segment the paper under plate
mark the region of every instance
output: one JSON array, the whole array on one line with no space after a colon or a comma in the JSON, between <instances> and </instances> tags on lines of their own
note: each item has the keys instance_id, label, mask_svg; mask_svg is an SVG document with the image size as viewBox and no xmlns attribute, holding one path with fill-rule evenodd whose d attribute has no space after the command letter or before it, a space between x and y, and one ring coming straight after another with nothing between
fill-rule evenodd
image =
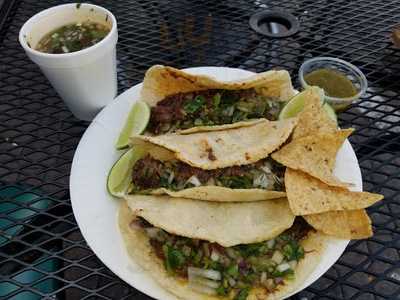
<instances>
[{"instance_id":1,"label":"paper under plate","mask_svg":"<svg viewBox=\"0 0 400 300\"><path fill-rule=\"evenodd\" d=\"M138 84L122 94L100 112L85 132L76 150L73 161L70 178L70 192L73 211L81 231L87 243L102 262L118 276L132 286L156 299L170 300L178 299L159 287L156 282L133 261L129 258L125 248L117 226L117 211L120 200L115 199L108 194L106 188L107 174L114 163L123 152L115 150L114 145L133 103L138 100L142 84ZM338 153L335 173L337 177L346 182L354 183L353 191L362 191L362 179L357 159L350 144L347 140ZM344 251L349 241L332 238L319 265L297 292L311 284L321 276L334 264ZM220 80L232 80L244 78L253 74L248 71L237 69L217 67L201 67L188 69L191 73L211 75Z\"/></svg>"}]
</instances>

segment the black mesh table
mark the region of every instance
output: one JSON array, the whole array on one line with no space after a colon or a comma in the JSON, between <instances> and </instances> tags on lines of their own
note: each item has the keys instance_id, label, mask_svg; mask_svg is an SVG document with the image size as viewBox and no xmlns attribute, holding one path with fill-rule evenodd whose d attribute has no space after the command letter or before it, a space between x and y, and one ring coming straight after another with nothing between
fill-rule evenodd
<instances>
[{"instance_id":1,"label":"black mesh table","mask_svg":"<svg viewBox=\"0 0 400 300\"><path fill-rule=\"evenodd\" d=\"M342 58L360 67L368 78L369 88L364 98L339 115L340 126L357 128L350 140L358 156L366 190L385 194L385 200L368 209L373 220L375 236L367 240L352 242L340 260L316 283L292 298L297 299L400 299L400 139L400 50L396 50L390 41L390 33L395 24L400 22L400 2L393 0L372 1L338 0L196 0L148 0L92 1L109 9L116 15L119 27L118 59L119 93L140 82L148 66L159 63L181 68L193 66L227 66L259 71L275 68L289 69L296 84L298 67L306 59L317 56L332 56ZM72 213L68 190L70 168L74 151L88 123L76 120L71 114L36 66L28 60L17 40L19 28L32 15L46 8L67 1L2 0L0 14L0 299L150 299L114 276L96 257L84 241ZM265 9L277 9L293 14L300 21L300 30L295 34L286 38L276 39L258 34L249 27L249 19L252 14Z\"/></svg>"}]
</instances>

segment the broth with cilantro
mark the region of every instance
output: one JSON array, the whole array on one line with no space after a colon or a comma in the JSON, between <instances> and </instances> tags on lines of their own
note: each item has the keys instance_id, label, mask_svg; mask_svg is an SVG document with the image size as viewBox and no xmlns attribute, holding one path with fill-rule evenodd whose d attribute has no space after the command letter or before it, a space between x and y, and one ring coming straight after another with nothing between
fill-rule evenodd
<instances>
[{"instance_id":1,"label":"broth with cilantro","mask_svg":"<svg viewBox=\"0 0 400 300\"><path fill-rule=\"evenodd\" d=\"M41 52L53 54L58 54L74 52L87 48L94 45L104 39L105 36L110 32L110 28L103 24L88 21L80 23L75 23L63 26L47 34L41 39L35 49Z\"/></svg>"}]
</instances>

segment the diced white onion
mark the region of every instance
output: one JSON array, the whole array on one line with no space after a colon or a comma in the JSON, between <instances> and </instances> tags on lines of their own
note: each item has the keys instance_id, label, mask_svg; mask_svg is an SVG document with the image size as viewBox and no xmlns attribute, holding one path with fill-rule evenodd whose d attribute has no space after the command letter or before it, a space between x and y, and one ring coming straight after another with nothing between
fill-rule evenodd
<instances>
[{"instance_id":1,"label":"diced white onion","mask_svg":"<svg viewBox=\"0 0 400 300\"><path fill-rule=\"evenodd\" d=\"M236 279L235 281L234 279L230 277L228 280L229 285L233 287L233 285L234 287L236 283Z\"/></svg>"},{"instance_id":2,"label":"diced white onion","mask_svg":"<svg viewBox=\"0 0 400 300\"><path fill-rule=\"evenodd\" d=\"M277 269L279 272L283 272L289 269L290 269L290 265L287 263L283 263L277 266Z\"/></svg>"},{"instance_id":3,"label":"diced white onion","mask_svg":"<svg viewBox=\"0 0 400 300\"><path fill-rule=\"evenodd\" d=\"M193 283L198 284L211 288L218 288L218 287L220 284L220 282L212 280L203 277L197 276L193 276L188 277L189 283Z\"/></svg>"},{"instance_id":4,"label":"diced white onion","mask_svg":"<svg viewBox=\"0 0 400 300\"><path fill-rule=\"evenodd\" d=\"M275 240L273 239L269 240L266 242L266 244L268 248L268 249L272 249L273 248L275 244Z\"/></svg>"},{"instance_id":5,"label":"diced white onion","mask_svg":"<svg viewBox=\"0 0 400 300\"><path fill-rule=\"evenodd\" d=\"M229 106L229 107L223 110L222 114L226 116L232 116L234 112L234 106Z\"/></svg>"},{"instance_id":6,"label":"diced white onion","mask_svg":"<svg viewBox=\"0 0 400 300\"><path fill-rule=\"evenodd\" d=\"M198 178L194 175L192 175L187 181L187 183L190 183L197 187L201 185L201 183Z\"/></svg>"},{"instance_id":7,"label":"diced white onion","mask_svg":"<svg viewBox=\"0 0 400 300\"><path fill-rule=\"evenodd\" d=\"M261 274L260 281L262 284L266 283L267 277L267 273L266 272L262 272Z\"/></svg>"},{"instance_id":8,"label":"diced white onion","mask_svg":"<svg viewBox=\"0 0 400 300\"><path fill-rule=\"evenodd\" d=\"M273 255L271 259L277 264L281 264L281 262L282 262L284 258L283 254L279 251L275 251L273 254Z\"/></svg>"},{"instance_id":9,"label":"diced white onion","mask_svg":"<svg viewBox=\"0 0 400 300\"><path fill-rule=\"evenodd\" d=\"M264 175L263 173L254 178L253 182L253 186L256 187L267 188L269 184L269 182L268 178L265 173Z\"/></svg>"},{"instance_id":10,"label":"diced white onion","mask_svg":"<svg viewBox=\"0 0 400 300\"><path fill-rule=\"evenodd\" d=\"M174 178L174 172L171 171L171 172L168 178L168 183L171 184Z\"/></svg>"},{"instance_id":11,"label":"diced white onion","mask_svg":"<svg viewBox=\"0 0 400 300\"><path fill-rule=\"evenodd\" d=\"M216 280L221 280L221 273L218 271L217 271L210 269L202 269L193 267L189 267L188 270L188 275L189 277L196 276L204 277L209 279Z\"/></svg>"},{"instance_id":12,"label":"diced white onion","mask_svg":"<svg viewBox=\"0 0 400 300\"><path fill-rule=\"evenodd\" d=\"M218 253L217 252L213 250L211 254L211 260L216 261L218 261L220 257Z\"/></svg>"},{"instance_id":13,"label":"diced white onion","mask_svg":"<svg viewBox=\"0 0 400 300\"><path fill-rule=\"evenodd\" d=\"M189 280L189 284L188 286L195 291L203 294L210 295L217 295L216 288L211 288L207 286L202 285L197 283L191 282Z\"/></svg>"},{"instance_id":14,"label":"diced white onion","mask_svg":"<svg viewBox=\"0 0 400 300\"><path fill-rule=\"evenodd\" d=\"M266 173L269 174L273 173L272 172L269 166L267 165L263 165L265 166L261 166L260 169Z\"/></svg>"},{"instance_id":15,"label":"diced white onion","mask_svg":"<svg viewBox=\"0 0 400 300\"><path fill-rule=\"evenodd\" d=\"M295 269L297 265L297 261L293 260L291 261L289 261L288 264L289 264L291 269L294 270Z\"/></svg>"}]
</instances>

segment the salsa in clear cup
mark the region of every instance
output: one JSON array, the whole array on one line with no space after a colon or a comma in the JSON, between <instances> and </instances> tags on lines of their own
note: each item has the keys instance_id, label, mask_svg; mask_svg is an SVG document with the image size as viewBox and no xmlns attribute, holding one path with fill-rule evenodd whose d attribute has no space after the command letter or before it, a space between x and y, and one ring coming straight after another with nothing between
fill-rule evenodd
<instances>
[{"instance_id":1,"label":"salsa in clear cup","mask_svg":"<svg viewBox=\"0 0 400 300\"><path fill-rule=\"evenodd\" d=\"M305 89L311 86L317 86L325 90L325 101L331 105L336 110L341 110L345 108L364 94L367 89L367 80L364 74L355 66L343 60L329 57L319 57L308 60L302 64L299 70L299 79L302 86Z\"/></svg>"}]
</instances>

